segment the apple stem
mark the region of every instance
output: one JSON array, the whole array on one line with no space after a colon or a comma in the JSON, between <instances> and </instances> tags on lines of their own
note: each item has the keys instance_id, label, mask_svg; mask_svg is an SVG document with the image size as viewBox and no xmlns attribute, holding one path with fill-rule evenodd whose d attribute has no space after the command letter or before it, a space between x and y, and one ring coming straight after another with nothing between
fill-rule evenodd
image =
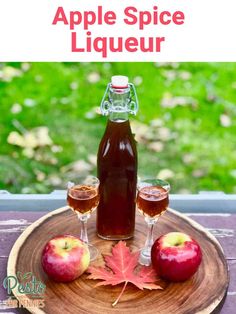
<instances>
[{"instance_id":1,"label":"apple stem","mask_svg":"<svg viewBox=\"0 0 236 314\"><path fill-rule=\"evenodd\" d=\"M126 287L128 282L126 280L125 283L122 289L122 290L119 295L115 301L115 302L112 303L113 308L119 301Z\"/></svg>"},{"instance_id":2,"label":"apple stem","mask_svg":"<svg viewBox=\"0 0 236 314\"><path fill-rule=\"evenodd\" d=\"M66 241L65 244L64 249L67 249L68 247L68 243Z\"/></svg>"}]
</instances>

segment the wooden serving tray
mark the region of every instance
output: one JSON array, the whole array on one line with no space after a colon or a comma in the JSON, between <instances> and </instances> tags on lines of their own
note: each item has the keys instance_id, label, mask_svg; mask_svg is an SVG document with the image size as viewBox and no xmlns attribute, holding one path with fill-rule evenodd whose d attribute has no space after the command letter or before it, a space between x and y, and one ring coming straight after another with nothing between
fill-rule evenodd
<instances>
[{"instance_id":1,"label":"wooden serving tray","mask_svg":"<svg viewBox=\"0 0 236 314\"><path fill-rule=\"evenodd\" d=\"M79 234L80 225L75 213L65 207L49 213L35 222L25 230L15 243L9 256L7 274L14 277L19 270L21 273L32 272L35 277L46 284L45 298L45 308L27 308L31 313L66 314L82 313L105 314L109 313L124 314L142 313L175 314L218 313L224 301L228 286L229 279L226 261L221 247L213 235L201 226L185 216L175 211L170 209L159 219L154 232L155 238L170 231L181 231L190 235L200 243L203 254L203 261L197 273L190 279L183 283L165 283L165 290L140 290L131 284L127 286L125 292L116 307L112 308L111 304L115 300L124 285L95 287L96 281L86 279L86 273L73 282L65 284L52 282L44 273L41 266L41 255L43 247L49 239L58 234ZM131 240L127 241L132 250L137 250L143 246L146 238L147 227L143 217L137 213L135 237ZM90 241L103 253L108 254L115 241L106 241L96 237L95 226L95 213L88 222L88 232ZM101 255L93 264L97 265L103 263ZM19 297L14 289L15 297Z\"/></svg>"}]
</instances>

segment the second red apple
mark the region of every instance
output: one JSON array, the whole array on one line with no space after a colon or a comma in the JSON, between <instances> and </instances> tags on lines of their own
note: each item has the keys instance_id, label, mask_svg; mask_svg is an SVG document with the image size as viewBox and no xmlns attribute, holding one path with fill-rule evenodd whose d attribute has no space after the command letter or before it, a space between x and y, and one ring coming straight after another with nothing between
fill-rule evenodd
<instances>
[{"instance_id":1,"label":"second red apple","mask_svg":"<svg viewBox=\"0 0 236 314\"><path fill-rule=\"evenodd\" d=\"M200 264L202 259L202 255L200 247L198 243L188 235L180 232L171 232L167 234L162 236L155 241L152 247L151 254L152 263L159 276L163 278L173 282L184 281L190 278L197 270Z\"/></svg>"}]
</instances>

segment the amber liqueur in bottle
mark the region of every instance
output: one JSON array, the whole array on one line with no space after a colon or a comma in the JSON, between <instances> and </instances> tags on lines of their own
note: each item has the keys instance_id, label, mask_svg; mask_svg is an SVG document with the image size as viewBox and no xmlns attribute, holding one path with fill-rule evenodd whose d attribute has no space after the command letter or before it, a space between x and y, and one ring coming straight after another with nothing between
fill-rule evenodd
<instances>
[{"instance_id":1,"label":"amber liqueur in bottle","mask_svg":"<svg viewBox=\"0 0 236 314\"><path fill-rule=\"evenodd\" d=\"M109 83L101 104L101 110L103 114L108 116L107 126L99 147L97 159L97 165L98 177L100 181L100 201L97 210L97 232L98 236L104 239L111 240L128 239L132 237L134 233L135 221L135 206L137 175L137 157L136 144L131 129L129 119L129 114L136 114L138 107L138 103L135 89L133 84L128 83L128 78L124 76L113 76L110 84Z\"/></svg>"}]
</instances>

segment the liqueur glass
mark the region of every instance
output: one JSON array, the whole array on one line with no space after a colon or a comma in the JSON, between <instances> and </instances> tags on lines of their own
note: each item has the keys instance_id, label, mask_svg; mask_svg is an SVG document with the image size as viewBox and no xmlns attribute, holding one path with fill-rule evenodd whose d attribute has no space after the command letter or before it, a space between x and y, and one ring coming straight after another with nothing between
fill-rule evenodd
<instances>
[{"instance_id":1,"label":"liqueur glass","mask_svg":"<svg viewBox=\"0 0 236 314\"><path fill-rule=\"evenodd\" d=\"M161 214L165 212L168 207L169 203L169 198L170 184L164 180L158 179L149 179L139 182L138 186L137 203L137 207L139 211L143 216L148 226L147 238L146 239L145 246L141 249L139 263L146 266L150 265L151 261L151 248L153 244L153 230L156 223Z\"/></svg>"},{"instance_id":2,"label":"liqueur glass","mask_svg":"<svg viewBox=\"0 0 236 314\"><path fill-rule=\"evenodd\" d=\"M88 239L87 226L87 222L90 217L92 212L97 208L99 201L99 179L93 176L80 176L76 182L68 182L67 187L67 201L68 205L77 215L81 223L81 231L80 236L81 240L87 244L89 249L90 255L90 259L91 261L95 260L98 254L98 249L89 243Z\"/></svg>"}]
</instances>

